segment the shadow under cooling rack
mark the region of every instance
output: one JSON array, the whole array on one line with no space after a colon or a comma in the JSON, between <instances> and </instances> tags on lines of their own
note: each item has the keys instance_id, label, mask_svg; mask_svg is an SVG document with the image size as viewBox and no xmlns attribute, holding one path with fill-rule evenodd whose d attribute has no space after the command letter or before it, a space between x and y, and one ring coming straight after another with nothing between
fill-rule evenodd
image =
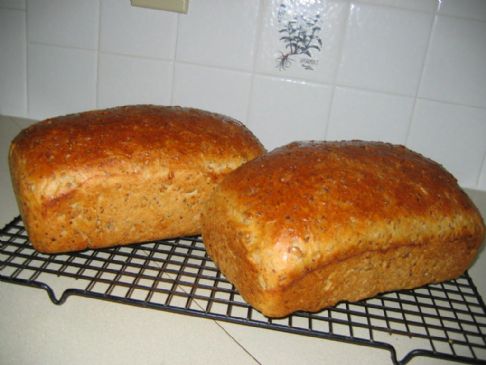
<instances>
[{"instance_id":1,"label":"shadow under cooling rack","mask_svg":"<svg viewBox=\"0 0 486 365\"><path fill-rule=\"evenodd\" d=\"M99 250L91 250L67 254L49 255L36 252L30 244L21 219L18 217L0 231L0 280L45 289L53 303L62 304L69 295L84 296L246 325L382 348L389 350L394 364L404 364L416 356L427 356L469 363L485 364L486 360L486 308L471 279L467 273L458 279L413 290L386 293L371 299L354 303L343 303L318 313L299 312L281 319L269 319L247 305L234 288L221 274L206 254L202 240L198 237L188 237Z\"/></svg>"}]
</instances>

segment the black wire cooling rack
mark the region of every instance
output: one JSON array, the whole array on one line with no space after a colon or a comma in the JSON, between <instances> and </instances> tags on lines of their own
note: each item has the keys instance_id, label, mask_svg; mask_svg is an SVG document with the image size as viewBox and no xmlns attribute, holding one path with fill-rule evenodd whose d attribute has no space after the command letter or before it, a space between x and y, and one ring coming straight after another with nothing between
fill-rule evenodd
<instances>
[{"instance_id":1,"label":"black wire cooling rack","mask_svg":"<svg viewBox=\"0 0 486 365\"><path fill-rule=\"evenodd\" d=\"M188 237L99 250L91 250L67 254L47 255L36 252L30 244L21 219L17 217L0 231L0 280L45 289L54 304L61 304L71 295L90 297L252 326L382 348L390 351L393 364L405 364L416 356L427 356L467 363L486 364L486 308L476 288L467 273L456 280L412 290L387 293L368 300L355 303L342 303L335 307L316 313L299 312L283 319L268 319L245 303L232 285L224 278L206 254L202 240L198 237Z\"/></svg>"}]
</instances>

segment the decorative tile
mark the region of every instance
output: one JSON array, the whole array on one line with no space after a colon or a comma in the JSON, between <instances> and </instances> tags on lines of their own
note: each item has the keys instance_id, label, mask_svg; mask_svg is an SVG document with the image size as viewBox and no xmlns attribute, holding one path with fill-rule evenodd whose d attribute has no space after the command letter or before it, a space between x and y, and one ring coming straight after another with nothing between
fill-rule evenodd
<instances>
[{"instance_id":1,"label":"decorative tile","mask_svg":"<svg viewBox=\"0 0 486 365\"><path fill-rule=\"evenodd\" d=\"M418 100L413 121L411 127L408 143L409 147L442 164L458 179L460 184L467 187L472 187L476 185L486 151L486 110L482 109L422 100Z\"/></svg>"},{"instance_id":2,"label":"decorative tile","mask_svg":"<svg viewBox=\"0 0 486 365\"><path fill-rule=\"evenodd\" d=\"M335 91L330 119L326 139L333 140L343 140L356 139L382 141L400 144L405 144L413 107L413 98L385 94L338 87Z\"/></svg>"},{"instance_id":3,"label":"decorative tile","mask_svg":"<svg viewBox=\"0 0 486 365\"><path fill-rule=\"evenodd\" d=\"M97 49L98 39L99 5L98 0L88 0L84 1L70 0L28 0L27 20L28 38L29 42L38 42L55 45L76 47L80 48L93 49Z\"/></svg>"},{"instance_id":4,"label":"decorative tile","mask_svg":"<svg viewBox=\"0 0 486 365\"><path fill-rule=\"evenodd\" d=\"M207 0L203 1L194 1L190 3L188 14L179 18L177 60L204 65L226 67L243 70L251 70L253 65L255 43L259 5L259 0L236 1L218 0Z\"/></svg>"},{"instance_id":5,"label":"decorative tile","mask_svg":"<svg viewBox=\"0 0 486 365\"><path fill-rule=\"evenodd\" d=\"M28 51L29 56L28 63L28 87L29 117L36 119L43 119L48 117L87 110L95 108L96 82L96 51L30 44Z\"/></svg>"},{"instance_id":6,"label":"decorative tile","mask_svg":"<svg viewBox=\"0 0 486 365\"><path fill-rule=\"evenodd\" d=\"M371 4L387 6L402 8L412 10L427 12L434 12L437 8L441 0L357 0L357 2L367 3Z\"/></svg>"},{"instance_id":7,"label":"decorative tile","mask_svg":"<svg viewBox=\"0 0 486 365\"><path fill-rule=\"evenodd\" d=\"M173 96L172 104L196 107L230 116L244 122L247 117L247 112L250 94L251 78L250 73L213 68L180 63L176 63Z\"/></svg>"},{"instance_id":8,"label":"decorative tile","mask_svg":"<svg viewBox=\"0 0 486 365\"><path fill-rule=\"evenodd\" d=\"M249 121L249 126L267 148L272 149L295 140L319 140L324 138L331 96L331 87L299 81L288 80L270 77L256 76L253 82L253 88Z\"/></svg>"},{"instance_id":9,"label":"decorative tile","mask_svg":"<svg viewBox=\"0 0 486 365\"><path fill-rule=\"evenodd\" d=\"M352 4L348 27L344 42L342 60L338 73L338 83L341 85L395 93L412 96L416 93L421 73L432 22L433 15L394 8L388 8L363 4Z\"/></svg>"},{"instance_id":10,"label":"decorative tile","mask_svg":"<svg viewBox=\"0 0 486 365\"><path fill-rule=\"evenodd\" d=\"M324 82L333 82L335 74L349 5L348 1L337 1L301 2L289 0L273 0L264 3L261 37L257 54L256 70L262 73L285 77L298 78Z\"/></svg>"},{"instance_id":11,"label":"decorative tile","mask_svg":"<svg viewBox=\"0 0 486 365\"><path fill-rule=\"evenodd\" d=\"M15 9L21 10L25 10L26 8L26 0L0 0L0 8Z\"/></svg>"},{"instance_id":12,"label":"decorative tile","mask_svg":"<svg viewBox=\"0 0 486 365\"><path fill-rule=\"evenodd\" d=\"M102 108L120 105L139 104L157 104L166 105L170 103L171 84L172 74L172 62L153 59L147 59L101 53L99 62L98 91L98 100L97 107Z\"/></svg>"},{"instance_id":13,"label":"decorative tile","mask_svg":"<svg viewBox=\"0 0 486 365\"><path fill-rule=\"evenodd\" d=\"M102 51L133 55L170 59L174 57L177 26L177 14L169 12L131 6L130 1L108 0L102 0L101 7L101 21L100 48Z\"/></svg>"},{"instance_id":14,"label":"decorative tile","mask_svg":"<svg viewBox=\"0 0 486 365\"><path fill-rule=\"evenodd\" d=\"M450 15L462 17L479 20L486 21L486 2L483 0L440 0L439 14L444 15Z\"/></svg>"},{"instance_id":15,"label":"decorative tile","mask_svg":"<svg viewBox=\"0 0 486 365\"><path fill-rule=\"evenodd\" d=\"M423 78L420 89L419 95L423 97L475 106L486 107L486 74L485 70L486 50L486 23L444 16L439 16L435 25L425 66Z\"/></svg>"},{"instance_id":16,"label":"decorative tile","mask_svg":"<svg viewBox=\"0 0 486 365\"><path fill-rule=\"evenodd\" d=\"M26 55L25 12L16 10L0 9L0 110L0 114L19 116L25 116L27 112L26 89Z\"/></svg>"}]
</instances>

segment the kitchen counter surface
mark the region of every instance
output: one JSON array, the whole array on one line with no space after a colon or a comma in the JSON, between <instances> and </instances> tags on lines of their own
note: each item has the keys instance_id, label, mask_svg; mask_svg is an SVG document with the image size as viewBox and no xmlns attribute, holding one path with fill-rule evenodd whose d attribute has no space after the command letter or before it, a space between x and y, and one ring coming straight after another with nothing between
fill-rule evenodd
<instances>
[{"instance_id":1,"label":"kitchen counter surface","mask_svg":"<svg viewBox=\"0 0 486 365\"><path fill-rule=\"evenodd\" d=\"M43 290L0 282L0 364L221 364L362 364L392 364L389 351L373 348L233 324L87 298L72 296L62 305L54 305ZM13 137L32 121L0 116L0 225L2 226L19 214L11 187L7 162L8 145ZM486 254L484 248L469 272L482 297L486 299ZM486 217L486 192L466 190ZM446 364L451 362L423 357L416 357L409 364Z\"/></svg>"}]
</instances>

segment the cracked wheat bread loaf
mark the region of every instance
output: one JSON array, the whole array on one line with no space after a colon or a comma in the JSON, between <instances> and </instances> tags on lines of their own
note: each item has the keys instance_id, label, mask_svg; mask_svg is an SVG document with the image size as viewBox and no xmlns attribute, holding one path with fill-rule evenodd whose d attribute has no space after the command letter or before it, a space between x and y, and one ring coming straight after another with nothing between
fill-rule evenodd
<instances>
[{"instance_id":1,"label":"cracked wheat bread loaf","mask_svg":"<svg viewBox=\"0 0 486 365\"><path fill-rule=\"evenodd\" d=\"M213 193L203 212L202 225L203 238L209 255L224 274L236 287L246 301L267 316L281 317L298 310L315 311L342 301L356 301L386 291L416 287L457 277L465 271L473 260L484 237L484 224L478 211L451 175L438 164L401 146L370 142L353 141L349 142L318 142L294 143L275 150L244 165L227 176Z\"/></svg>"},{"instance_id":2,"label":"cracked wheat bread loaf","mask_svg":"<svg viewBox=\"0 0 486 365\"><path fill-rule=\"evenodd\" d=\"M104 247L200 233L200 213L202 204L224 175L264 152L264 148L251 132L240 123L228 117L195 109L146 105L138 105L92 111L49 119L23 130L11 143L9 158L12 180L21 214L31 241L39 252L54 253Z\"/></svg>"}]
</instances>

